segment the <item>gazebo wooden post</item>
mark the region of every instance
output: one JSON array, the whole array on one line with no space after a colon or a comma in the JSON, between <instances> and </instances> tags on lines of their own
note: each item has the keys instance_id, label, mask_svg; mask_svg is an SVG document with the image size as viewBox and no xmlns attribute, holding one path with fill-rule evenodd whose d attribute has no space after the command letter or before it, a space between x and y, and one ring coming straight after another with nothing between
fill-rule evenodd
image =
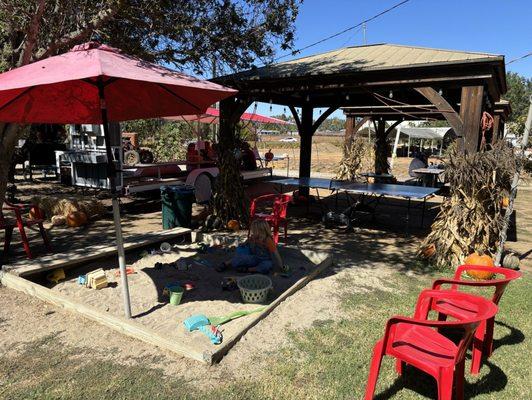
<instances>
[{"instance_id":1,"label":"gazebo wooden post","mask_svg":"<svg viewBox=\"0 0 532 400\"><path fill-rule=\"evenodd\" d=\"M494 144L499 140L500 129L501 123L501 118L499 114L496 114L492 117L494 118L493 129L492 134L491 143Z\"/></svg>"},{"instance_id":2,"label":"gazebo wooden post","mask_svg":"<svg viewBox=\"0 0 532 400\"><path fill-rule=\"evenodd\" d=\"M482 110L484 89L483 86L463 86L461 94L460 115L463 125L464 148L467 152L472 153L477 152L479 144L480 128Z\"/></svg>"},{"instance_id":3,"label":"gazebo wooden post","mask_svg":"<svg viewBox=\"0 0 532 400\"><path fill-rule=\"evenodd\" d=\"M300 153L299 178L310 177L311 168L312 150L313 124L313 107L309 105L302 106L301 119L299 128L300 142ZM300 195L308 196L309 192L309 188L300 188Z\"/></svg>"}]
</instances>

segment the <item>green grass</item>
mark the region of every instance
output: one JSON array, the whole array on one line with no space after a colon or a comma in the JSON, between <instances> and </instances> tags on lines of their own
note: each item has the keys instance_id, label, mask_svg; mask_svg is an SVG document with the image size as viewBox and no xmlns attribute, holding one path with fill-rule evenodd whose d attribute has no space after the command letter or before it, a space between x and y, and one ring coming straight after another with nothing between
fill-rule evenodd
<instances>
[{"instance_id":1,"label":"green grass","mask_svg":"<svg viewBox=\"0 0 532 400\"><path fill-rule=\"evenodd\" d=\"M340 321L319 321L306 331L290 333L290 345L270 356L262 373L250 378L223 384L214 392L202 393L194 390L176 377L163 377L160 371L140 366L119 366L111 362L92 361L88 350L65 347L55 339L50 338L28 345L22 353L13 358L0 357L0 397L8 399L102 398L129 399L135 398L172 399L200 398L243 399L359 399L363 396L373 344L382 335L386 319L393 314L411 315L419 291L428 286L433 278L430 274L411 277L398 273L385 282L385 290L369 290L364 293L346 293L342 298L346 318ZM532 399L530 381L532 366L530 359L531 347L529 337L532 332L530 309L532 288L529 274L525 278L511 284L502 299L495 335L496 350L477 378L466 374L466 398L485 399ZM377 388L377 399L393 398L404 399L435 398L435 385L432 379L408 367L404 376L399 379L395 373L392 360L385 357ZM350 283L342 280L343 288Z\"/></svg>"}]
</instances>

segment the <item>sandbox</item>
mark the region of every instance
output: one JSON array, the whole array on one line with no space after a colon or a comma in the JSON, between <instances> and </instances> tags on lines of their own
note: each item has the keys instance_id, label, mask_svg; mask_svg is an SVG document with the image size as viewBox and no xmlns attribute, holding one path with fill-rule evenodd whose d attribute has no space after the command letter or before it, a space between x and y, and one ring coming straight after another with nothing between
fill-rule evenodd
<instances>
[{"instance_id":1,"label":"sandbox","mask_svg":"<svg viewBox=\"0 0 532 400\"><path fill-rule=\"evenodd\" d=\"M257 309L260 305L244 303L239 290L223 290L221 283L227 277L241 277L247 275L230 270L220 273L215 271L215 266L233 255L228 246L212 246L207 249L196 243L186 244L173 244L172 253L149 254L149 250L158 248L158 244L153 243L145 248L137 248L126 253L127 266L133 268L135 273L128 275L133 319L123 319L122 296L116 258L108 256L76 265L64 265L66 278L57 284L47 282L46 275L50 270L34 271L21 277L11 273L3 273L2 283L9 287L27 292L42 299L78 312L85 316L126 334L194 359L210 363L217 361L251 328L274 309L280 303L333 263L328 254L281 246L280 250L284 263L291 268L288 274L275 273L269 275L274 285L263 310L222 325L223 341L220 345L213 345L207 337L199 332L189 332L184 328L183 321L190 316L198 314L220 317L236 311ZM78 277L99 268L104 269L109 283L108 287L98 290L85 287L78 283ZM184 292L180 305L170 305L163 289L170 284L186 284L194 289ZM171 263L185 258L189 270L180 269ZM56 263L55 268L62 267Z\"/></svg>"}]
</instances>

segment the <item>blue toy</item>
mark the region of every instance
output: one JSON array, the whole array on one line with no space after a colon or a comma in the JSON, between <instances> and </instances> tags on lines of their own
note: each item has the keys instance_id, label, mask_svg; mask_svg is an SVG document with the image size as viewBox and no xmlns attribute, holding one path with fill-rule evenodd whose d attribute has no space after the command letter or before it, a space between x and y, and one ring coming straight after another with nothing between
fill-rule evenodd
<instances>
[{"instance_id":1,"label":"blue toy","mask_svg":"<svg viewBox=\"0 0 532 400\"><path fill-rule=\"evenodd\" d=\"M200 329L203 326L209 325L209 319L204 315L195 315L188 318L183 322L185 327L189 332Z\"/></svg>"}]
</instances>

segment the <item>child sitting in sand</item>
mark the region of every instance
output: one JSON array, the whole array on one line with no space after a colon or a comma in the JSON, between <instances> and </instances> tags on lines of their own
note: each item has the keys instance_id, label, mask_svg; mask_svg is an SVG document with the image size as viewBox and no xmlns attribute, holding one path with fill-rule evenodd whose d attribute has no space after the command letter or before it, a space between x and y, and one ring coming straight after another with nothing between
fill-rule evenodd
<instances>
[{"instance_id":1,"label":"child sitting in sand","mask_svg":"<svg viewBox=\"0 0 532 400\"><path fill-rule=\"evenodd\" d=\"M250 236L247 242L243 245L237 247L235 256L229 261L222 263L217 269L218 272L222 272L231 267L235 269L239 272L255 272L263 274L267 274L273 269L280 270L282 267L282 260L273 239L270 227L266 221L260 220L255 220L251 223L250 230Z\"/></svg>"}]
</instances>

